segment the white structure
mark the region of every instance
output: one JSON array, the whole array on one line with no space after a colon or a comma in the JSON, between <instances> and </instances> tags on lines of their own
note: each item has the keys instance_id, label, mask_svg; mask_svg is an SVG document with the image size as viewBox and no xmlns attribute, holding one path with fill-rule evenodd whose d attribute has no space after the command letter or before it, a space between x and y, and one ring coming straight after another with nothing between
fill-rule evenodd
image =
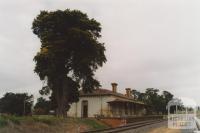
<instances>
[{"instance_id":1,"label":"white structure","mask_svg":"<svg viewBox=\"0 0 200 133\"><path fill-rule=\"evenodd\" d=\"M146 113L145 109L146 105L144 103L137 101L136 102L131 94L131 90L130 88L126 88L126 93L125 95L117 92L117 83L112 83L112 92L111 90L103 89L96 89L91 93L86 93L80 92L80 97L79 102L75 103L72 104L70 110L67 112L68 116L75 117L96 117L100 116L109 117L116 117L131 116L142 115Z\"/></svg>"},{"instance_id":2,"label":"white structure","mask_svg":"<svg viewBox=\"0 0 200 133\"><path fill-rule=\"evenodd\" d=\"M177 129L195 129L196 127L196 120L197 122L196 115L196 107L197 107L196 103L192 99L186 98L179 98L181 99L175 98L177 99L171 99L173 100L169 101L167 106L168 112L168 128Z\"/></svg>"}]
</instances>

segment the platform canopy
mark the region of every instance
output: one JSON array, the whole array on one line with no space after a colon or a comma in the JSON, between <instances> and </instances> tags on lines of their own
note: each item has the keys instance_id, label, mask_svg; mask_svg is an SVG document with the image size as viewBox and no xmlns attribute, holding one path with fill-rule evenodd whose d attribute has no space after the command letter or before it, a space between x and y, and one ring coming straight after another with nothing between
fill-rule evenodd
<instances>
[{"instance_id":1,"label":"platform canopy","mask_svg":"<svg viewBox=\"0 0 200 133\"><path fill-rule=\"evenodd\" d=\"M106 102L111 104L114 103L130 103L139 104L146 105L144 103L137 101L130 100L126 99L115 99L111 101Z\"/></svg>"}]
</instances>

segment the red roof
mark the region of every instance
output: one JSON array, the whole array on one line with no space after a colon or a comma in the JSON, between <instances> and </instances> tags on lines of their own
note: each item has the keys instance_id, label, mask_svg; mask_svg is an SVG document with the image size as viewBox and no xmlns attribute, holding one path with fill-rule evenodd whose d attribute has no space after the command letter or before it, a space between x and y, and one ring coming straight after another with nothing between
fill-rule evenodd
<instances>
[{"instance_id":1,"label":"red roof","mask_svg":"<svg viewBox=\"0 0 200 133\"><path fill-rule=\"evenodd\" d=\"M122 98L139 104L144 104L144 103L140 101L136 101L133 97L128 97L125 95L120 93L114 92L110 90L106 89L95 89L95 91L94 89L92 93L87 92L89 93L84 93L81 89L80 93L80 97L89 96L104 96L108 95L106 96L110 95Z\"/></svg>"},{"instance_id":2,"label":"red roof","mask_svg":"<svg viewBox=\"0 0 200 133\"><path fill-rule=\"evenodd\" d=\"M120 93L116 93L110 90L106 89L98 89L100 88L93 90L92 93L88 92L89 93L84 93L81 89L80 94L80 96L90 96L99 95L97 96L102 95L120 95L124 97L126 97L124 95Z\"/></svg>"}]
</instances>

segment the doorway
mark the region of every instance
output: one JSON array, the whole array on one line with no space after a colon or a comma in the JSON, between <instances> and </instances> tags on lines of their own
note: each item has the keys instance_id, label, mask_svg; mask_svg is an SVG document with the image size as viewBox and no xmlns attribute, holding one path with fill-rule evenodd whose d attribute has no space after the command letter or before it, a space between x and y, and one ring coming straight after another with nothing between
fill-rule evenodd
<instances>
[{"instance_id":1,"label":"doorway","mask_svg":"<svg viewBox=\"0 0 200 133\"><path fill-rule=\"evenodd\" d=\"M82 116L83 118L87 118L88 116L88 101L87 100L83 100L82 103Z\"/></svg>"}]
</instances>

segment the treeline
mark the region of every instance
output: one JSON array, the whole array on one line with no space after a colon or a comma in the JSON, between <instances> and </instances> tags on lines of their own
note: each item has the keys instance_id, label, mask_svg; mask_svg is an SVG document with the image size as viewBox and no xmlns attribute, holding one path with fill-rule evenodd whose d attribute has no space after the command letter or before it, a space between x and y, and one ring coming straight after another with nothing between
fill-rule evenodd
<instances>
[{"instance_id":1,"label":"treeline","mask_svg":"<svg viewBox=\"0 0 200 133\"><path fill-rule=\"evenodd\" d=\"M173 99L174 95L167 91L160 92L160 90L158 89L151 88L147 88L144 93L141 92L136 90L132 90L132 94L135 100L141 101L150 106L147 109L147 113L150 114L167 114L167 110L166 107L168 102Z\"/></svg>"},{"instance_id":2,"label":"treeline","mask_svg":"<svg viewBox=\"0 0 200 133\"><path fill-rule=\"evenodd\" d=\"M4 113L9 114L21 116L24 115L30 115L32 113L33 99L33 95L29 95L26 93L13 93L9 92L11 93L6 93L0 100L0 113Z\"/></svg>"},{"instance_id":3,"label":"treeline","mask_svg":"<svg viewBox=\"0 0 200 133\"><path fill-rule=\"evenodd\" d=\"M39 115L49 114L50 112L50 110L54 110L52 102L50 100L46 100L46 99L42 97L38 98L36 103L37 104L33 105L34 102L33 95L29 95L26 93L16 93L8 92L10 93L6 93L1 99L0 97L0 113L3 114L7 114L19 116L26 115L38 114Z\"/></svg>"},{"instance_id":4,"label":"treeline","mask_svg":"<svg viewBox=\"0 0 200 133\"><path fill-rule=\"evenodd\" d=\"M54 114L57 107L54 99L50 96L48 100L42 97L38 98L36 103L33 107L33 95L29 95L26 93L7 93L1 98L0 99L0 113L4 113L9 114L22 116L23 115L29 115L36 114L41 115L50 114L48 113ZM132 94L135 100L144 102L144 103L148 105L147 110L147 114L167 114L167 110L166 107L168 102L173 99L174 95L167 91L162 91L161 93L159 89L149 88L147 88L144 93L136 90L132 90ZM42 94L41 91L40 94Z\"/></svg>"}]
</instances>

